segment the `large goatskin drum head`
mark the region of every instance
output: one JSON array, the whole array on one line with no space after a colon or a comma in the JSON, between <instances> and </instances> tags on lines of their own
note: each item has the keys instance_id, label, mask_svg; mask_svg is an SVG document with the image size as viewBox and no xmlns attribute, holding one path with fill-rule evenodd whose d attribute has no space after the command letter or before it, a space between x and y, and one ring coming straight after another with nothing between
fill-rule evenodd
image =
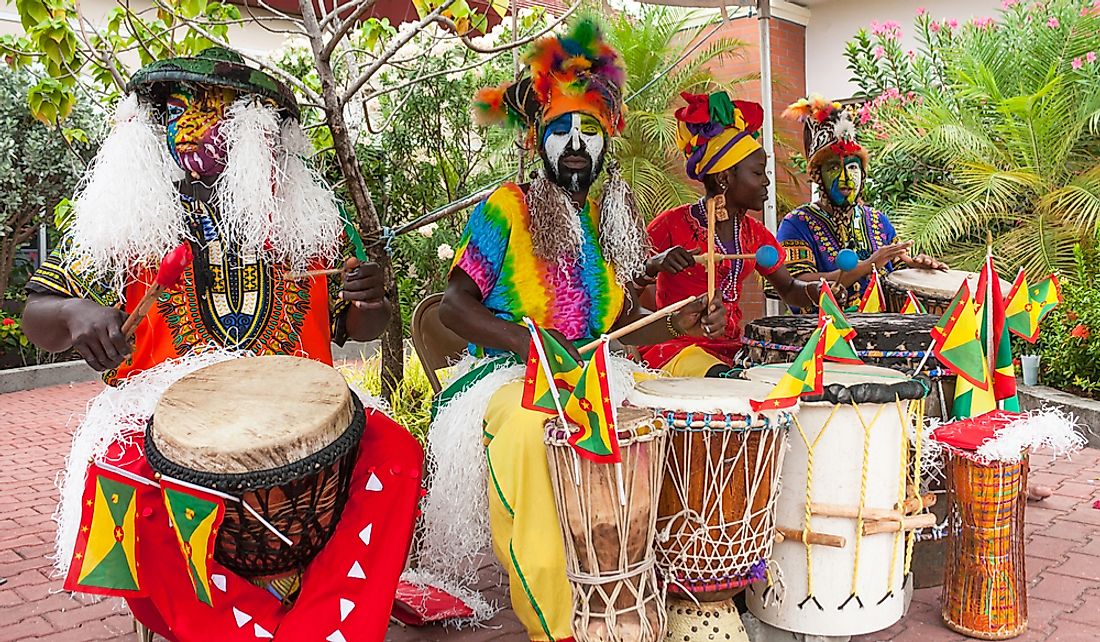
<instances>
[{"instance_id":1,"label":"large goatskin drum head","mask_svg":"<svg viewBox=\"0 0 1100 642\"><path fill-rule=\"evenodd\" d=\"M336 369L314 360L288 356L261 356L229 360L199 369L172 384L162 396L155 409L153 438L160 453L171 462L197 471L213 473L245 473L276 468L302 460L326 447L347 430L354 411L354 403L346 381Z\"/></svg>"},{"instance_id":2,"label":"large goatskin drum head","mask_svg":"<svg viewBox=\"0 0 1100 642\"><path fill-rule=\"evenodd\" d=\"M715 378L655 378L638 382L627 397L627 402L634 406L679 412L721 414L775 414L754 412L749 403L750 399L763 400L773 387L753 381ZM793 412L793 408L785 411Z\"/></svg>"},{"instance_id":3,"label":"large goatskin drum head","mask_svg":"<svg viewBox=\"0 0 1100 642\"><path fill-rule=\"evenodd\" d=\"M931 298L948 301L952 300L965 280L968 284L973 295L978 282L979 273L956 270L948 270L944 271L915 268L895 270L884 277L885 282L891 287L900 291L911 291L919 297ZM1011 288L1012 284L1000 279L1001 295L1006 296Z\"/></svg>"},{"instance_id":4,"label":"large goatskin drum head","mask_svg":"<svg viewBox=\"0 0 1100 642\"><path fill-rule=\"evenodd\" d=\"M856 585L862 608L851 596L856 563L857 520L814 514L809 522L810 531L844 537L844 548L811 545L812 571L807 566L807 546L793 538L774 544L771 559L778 568L784 590L780 600L777 583L770 591L762 581L752 585L745 595L749 610L760 620L779 629L810 635L847 637L887 629L903 616L905 537L891 532L862 536ZM803 529L808 485L812 486L811 502L856 507L863 495L865 508L893 510L905 486L902 449L904 426L894 401L883 405L868 403L834 405L826 401L803 402L789 436L789 449L782 463L782 488L776 500L776 525L793 530ZM896 384L909 379L904 374L886 368L864 365L825 363L824 385L839 384L846 386L864 383ZM775 384L790 364L772 364L751 368L745 373L751 380ZM861 483L865 451L867 466L866 489ZM813 596L821 606L808 599L812 572ZM863 424L869 425L866 450ZM816 442L811 459L807 444ZM902 409L913 402L902 401Z\"/></svg>"}]
</instances>

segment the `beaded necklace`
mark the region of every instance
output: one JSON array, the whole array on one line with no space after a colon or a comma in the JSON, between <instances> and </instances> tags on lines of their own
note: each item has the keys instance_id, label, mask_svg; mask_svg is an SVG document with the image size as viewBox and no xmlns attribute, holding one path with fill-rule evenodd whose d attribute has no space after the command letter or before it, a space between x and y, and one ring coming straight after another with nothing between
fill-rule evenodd
<instances>
[{"instance_id":1,"label":"beaded necklace","mask_svg":"<svg viewBox=\"0 0 1100 642\"><path fill-rule=\"evenodd\" d=\"M744 260L738 259L734 261L717 287L723 301L728 302L736 302L740 296L736 286L740 280L740 276L744 268ZM741 221L740 217L731 217L733 228L730 246L724 243L715 230L715 239L716 251L721 254L741 254ZM691 206L690 212L704 235L707 228L705 202L705 196Z\"/></svg>"}]
</instances>

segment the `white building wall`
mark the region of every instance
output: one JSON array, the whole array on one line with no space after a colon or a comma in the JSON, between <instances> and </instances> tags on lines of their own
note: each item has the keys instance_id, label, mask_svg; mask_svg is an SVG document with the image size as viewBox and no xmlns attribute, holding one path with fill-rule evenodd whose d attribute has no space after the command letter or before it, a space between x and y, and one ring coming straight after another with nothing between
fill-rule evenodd
<instances>
[{"instance_id":1,"label":"white building wall","mask_svg":"<svg viewBox=\"0 0 1100 642\"><path fill-rule=\"evenodd\" d=\"M924 7L932 18L938 20L953 18L963 23L974 17L996 16L1000 6L1000 0L803 0L798 4L804 4L811 10L806 32L806 75L807 91L819 93L829 98L840 99L851 97L859 88L849 82L850 74L844 54L845 43L862 27L867 27L872 20L880 22L894 21L902 25L902 50L915 49L917 44L913 26L917 8Z\"/></svg>"}]
</instances>

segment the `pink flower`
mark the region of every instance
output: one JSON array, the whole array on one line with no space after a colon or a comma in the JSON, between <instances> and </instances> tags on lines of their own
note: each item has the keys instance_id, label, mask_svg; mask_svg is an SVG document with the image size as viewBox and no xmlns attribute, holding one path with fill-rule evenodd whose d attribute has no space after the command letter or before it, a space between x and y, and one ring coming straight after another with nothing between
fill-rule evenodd
<instances>
[{"instance_id":1,"label":"pink flower","mask_svg":"<svg viewBox=\"0 0 1100 642\"><path fill-rule=\"evenodd\" d=\"M1002 9L1006 10L1018 4L1020 0L1002 0L1001 5Z\"/></svg>"},{"instance_id":2,"label":"pink flower","mask_svg":"<svg viewBox=\"0 0 1100 642\"><path fill-rule=\"evenodd\" d=\"M910 60L915 60L916 56L916 55L915 51L911 49L907 51L907 55Z\"/></svg>"},{"instance_id":3,"label":"pink flower","mask_svg":"<svg viewBox=\"0 0 1100 642\"><path fill-rule=\"evenodd\" d=\"M995 24L994 18L990 17L982 17L978 18L974 18L972 21L974 27L980 30L988 30L993 28Z\"/></svg>"},{"instance_id":4,"label":"pink flower","mask_svg":"<svg viewBox=\"0 0 1100 642\"><path fill-rule=\"evenodd\" d=\"M878 44L873 50L873 54L876 59L881 59L886 54L884 47Z\"/></svg>"},{"instance_id":5,"label":"pink flower","mask_svg":"<svg viewBox=\"0 0 1100 642\"><path fill-rule=\"evenodd\" d=\"M881 24L873 20L870 27L873 35L880 37L886 40L897 40L901 35L901 28L900 24L894 21L888 21Z\"/></svg>"},{"instance_id":6,"label":"pink flower","mask_svg":"<svg viewBox=\"0 0 1100 642\"><path fill-rule=\"evenodd\" d=\"M932 21L929 25L929 30L933 33L937 33L940 31L941 27L940 23L936 22L937 21Z\"/></svg>"},{"instance_id":7,"label":"pink flower","mask_svg":"<svg viewBox=\"0 0 1100 642\"><path fill-rule=\"evenodd\" d=\"M885 90L883 94L887 99L891 100L895 100L900 98L901 94L899 89L895 87L892 87Z\"/></svg>"},{"instance_id":8,"label":"pink flower","mask_svg":"<svg viewBox=\"0 0 1100 642\"><path fill-rule=\"evenodd\" d=\"M926 15L927 11L925 7L918 7L916 10L916 15L918 16L922 16Z\"/></svg>"},{"instance_id":9,"label":"pink flower","mask_svg":"<svg viewBox=\"0 0 1100 642\"><path fill-rule=\"evenodd\" d=\"M1051 16L1046 23L1049 28L1055 29L1060 27L1060 22L1057 17Z\"/></svg>"},{"instance_id":10,"label":"pink flower","mask_svg":"<svg viewBox=\"0 0 1100 642\"><path fill-rule=\"evenodd\" d=\"M1097 54L1093 51L1089 51L1085 57L1086 61L1090 63L1094 63L1097 59Z\"/></svg>"},{"instance_id":11,"label":"pink flower","mask_svg":"<svg viewBox=\"0 0 1100 642\"><path fill-rule=\"evenodd\" d=\"M1077 57L1072 60L1071 65L1072 69L1077 70L1081 69L1084 63L1080 57Z\"/></svg>"},{"instance_id":12,"label":"pink flower","mask_svg":"<svg viewBox=\"0 0 1100 642\"><path fill-rule=\"evenodd\" d=\"M945 22L946 26L953 30L957 29L958 25L958 21L955 19L950 19Z\"/></svg>"}]
</instances>

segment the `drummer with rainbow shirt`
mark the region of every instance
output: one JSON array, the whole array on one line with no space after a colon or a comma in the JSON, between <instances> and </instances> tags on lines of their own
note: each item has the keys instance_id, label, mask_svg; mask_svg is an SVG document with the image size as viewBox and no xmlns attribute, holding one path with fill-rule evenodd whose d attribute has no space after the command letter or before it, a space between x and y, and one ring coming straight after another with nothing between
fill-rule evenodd
<instances>
[{"instance_id":1,"label":"drummer with rainbow shirt","mask_svg":"<svg viewBox=\"0 0 1100 642\"><path fill-rule=\"evenodd\" d=\"M681 94L688 104L677 111L678 146L685 156L687 176L703 184L706 194L697 201L659 214L646 228L655 255L647 261L645 275L634 282L643 288L655 284L656 305L660 307L708 290L707 268L696 260L708 250L706 201L724 194L725 206L716 212L715 237L716 253L726 255L755 254L762 248L774 248L771 261L763 261L769 250L760 253L761 263L753 259L726 259L716 263L716 293L726 308L726 330L718 337L689 336L670 325L669 330L673 338L662 343L643 347L640 352L647 365L683 376L723 376L729 372L741 344L741 317L740 298L746 278L756 270L790 306L814 306L820 295L818 282L797 281L787 270L776 238L765 226L746 213L763 209L770 183L765 170L767 155L756 139L763 121L763 108L757 103L730 100L725 91L708 95Z\"/></svg>"},{"instance_id":2,"label":"drummer with rainbow shirt","mask_svg":"<svg viewBox=\"0 0 1100 642\"><path fill-rule=\"evenodd\" d=\"M785 216L776 234L784 251L786 263L791 274L802 280L826 279L831 283L839 282L846 290L849 300L858 298L866 286L872 269L877 268L881 275L902 267L933 269L948 269L946 264L924 254L910 255L911 241L898 242L894 228L885 214L859 202L868 170L868 154L856 141L856 130L848 112L839 105L815 94L791 104L782 115L804 123L803 138L808 174L822 196L817 201L800 206ZM855 269L843 273L836 262L838 254L846 248L855 251L860 260Z\"/></svg>"}]
</instances>

